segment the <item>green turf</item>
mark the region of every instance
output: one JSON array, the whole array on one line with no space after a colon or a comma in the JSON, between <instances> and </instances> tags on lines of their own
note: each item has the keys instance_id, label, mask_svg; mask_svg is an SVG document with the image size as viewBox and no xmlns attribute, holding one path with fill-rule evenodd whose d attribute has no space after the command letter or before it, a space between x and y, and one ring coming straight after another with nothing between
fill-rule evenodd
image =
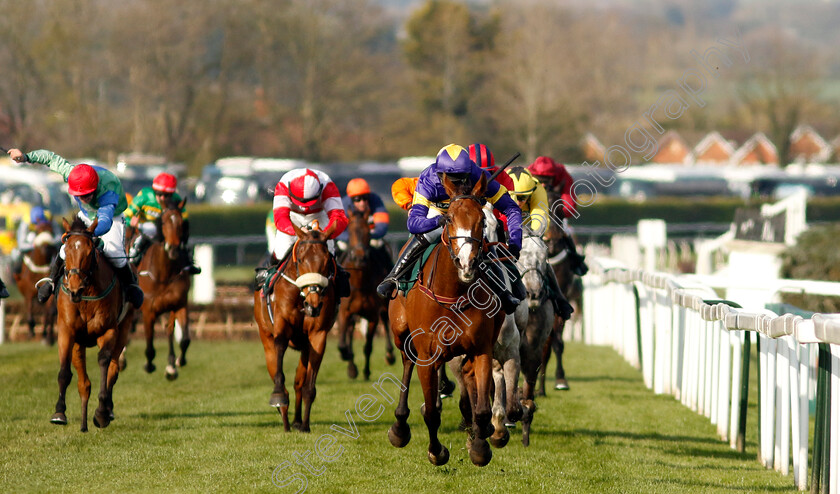
<instances>
[{"instance_id":1,"label":"green turf","mask_svg":"<svg viewBox=\"0 0 840 494\"><path fill-rule=\"evenodd\" d=\"M68 427L49 424L57 393L57 350L34 343L7 344L0 347L0 492L295 492L295 484L281 489L272 484L272 472L285 461L292 465L277 476L281 480L297 472L307 476L308 492L409 492L416 493L465 492L677 493L794 491L792 478L762 468L756 461L755 404L750 407L748 450L741 455L717 439L713 426L668 396L656 396L644 387L639 373L608 348L567 344L566 363L571 389L540 399L529 448L522 447L518 427L506 449L495 450L492 462L484 468L472 466L465 449L465 433L455 430L460 417L454 400L445 400L441 440L452 452L448 465L434 468L426 459L427 435L419 410L421 398L416 380L410 396L412 439L405 449L395 449L387 440L386 431L393 419L393 404L376 420L365 423L354 410L354 402L364 394L378 395L367 382L348 380L331 338L319 381L311 434L283 433L278 413L267 405L271 389L260 342L193 342L189 362L176 382L166 382L163 373L165 346L158 340L158 371L150 376L141 370L143 346L135 340L129 348L129 366L117 382L114 396L116 419L106 430L93 428L92 418L99 378L95 369L95 352L89 349L88 366L94 372L90 432L79 433L79 402L75 377L68 390ZM318 438L330 433L338 439L326 451L341 456L327 464L313 452ZM345 411L350 409L360 437L353 439L330 430L332 424L347 427ZM379 341L374 353L373 376L399 370L385 365ZM317 475L296 464L294 454L308 451ZM292 350L285 369L291 372L298 358ZM356 342L357 363L362 347Z\"/></svg>"}]
</instances>

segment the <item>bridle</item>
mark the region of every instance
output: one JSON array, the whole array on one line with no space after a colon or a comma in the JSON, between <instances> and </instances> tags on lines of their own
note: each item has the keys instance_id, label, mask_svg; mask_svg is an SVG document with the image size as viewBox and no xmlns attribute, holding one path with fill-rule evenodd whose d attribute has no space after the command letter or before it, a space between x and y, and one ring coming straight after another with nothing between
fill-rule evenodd
<instances>
[{"instance_id":1,"label":"bridle","mask_svg":"<svg viewBox=\"0 0 840 494\"><path fill-rule=\"evenodd\" d=\"M319 295L323 293L329 284L330 280L334 280L337 269L334 257L330 256L330 260L332 264L332 271L329 276L325 276L321 273L317 272L309 272L301 274L301 270L299 266L300 261L296 252L299 244L319 244L326 245L326 241L306 239L306 240L297 239L292 247L291 258L291 262L286 262L280 275L282 278L299 289L299 295L305 299L311 292ZM287 269L290 264L294 265L297 278L293 279L286 274Z\"/></svg>"},{"instance_id":2,"label":"bridle","mask_svg":"<svg viewBox=\"0 0 840 494\"><path fill-rule=\"evenodd\" d=\"M78 276L81 280L79 292L90 286L90 278L93 274L93 269L98 265L98 250L93 239L93 235L86 231L77 232L77 231L63 233L61 240L64 245L70 236L82 236L89 240L91 244L91 252L88 257L93 257L93 261L89 270L82 270L78 268L64 269L64 275L62 280L61 287L65 292L70 293L69 287L67 284L67 278L74 275Z\"/></svg>"},{"instance_id":3,"label":"bridle","mask_svg":"<svg viewBox=\"0 0 840 494\"><path fill-rule=\"evenodd\" d=\"M479 232L483 232L478 239L472 236L454 235L449 235L448 228L443 228L441 235L442 243L446 246L450 256L453 261L458 260L458 254L463 245L458 247L457 250L453 249L452 242L454 240L462 239L468 242L476 244L478 248L477 252L480 256L485 247L485 241L483 233L485 220L483 214L481 216ZM477 195L457 195L450 200L450 205L458 200L466 199L474 201L483 208L484 204ZM447 225L452 221L451 216L445 215Z\"/></svg>"}]
</instances>

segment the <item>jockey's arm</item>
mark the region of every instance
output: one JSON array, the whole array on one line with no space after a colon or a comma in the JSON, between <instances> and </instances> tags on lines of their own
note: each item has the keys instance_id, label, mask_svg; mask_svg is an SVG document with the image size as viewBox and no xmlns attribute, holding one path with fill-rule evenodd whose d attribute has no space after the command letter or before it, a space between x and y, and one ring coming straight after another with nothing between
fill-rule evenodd
<instances>
[{"instance_id":1,"label":"jockey's arm","mask_svg":"<svg viewBox=\"0 0 840 494\"><path fill-rule=\"evenodd\" d=\"M25 154L27 161L40 164L45 165L51 170L61 174L65 181L66 182L70 173L73 169L73 165L69 163L66 159L51 151L42 149L40 150L31 151Z\"/></svg>"},{"instance_id":2,"label":"jockey's arm","mask_svg":"<svg viewBox=\"0 0 840 494\"><path fill-rule=\"evenodd\" d=\"M407 226L410 233L415 234L423 234L438 228L438 217L427 218L432 203L416 189L411 208L408 215Z\"/></svg>"},{"instance_id":3,"label":"jockey's arm","mask_svg":"<svg viewBox=\"0 0 840 494\"><path fill-rule=\"evenodd\" d=\"M382 239L387 233L389 225L389 214L381 198L375 194L370 194L370 205L372 212L372 217L374 225L373 229L370 234L372 239Z\"/></svg>"},{"instance_id":4,"label":"jockey's arm","mask_svg":"<svg viewBox=\"0 0 840 494\"><path fill-rule=\"evenodd\" d=\"M328 182L325 186L321 196L321 200L324 208L329 219L328 225L321 230L326 230L335 224L335 229L330 238L334 239L346 230L349 222L342 202L340 193L334 182Z\"/></svg>"},{"instance_id":5,"label":"jockey's arm","mask_svg":"<svg viewBox=\"0 0 840 494\"><path fill-rule=\"evenodd\" d=\"M495 209L499 210L505 214L508 220L509 236L509 243L519 249L521 248L522 234L521 228L522 222L522 218L521 211L517 205L510 196L506 188L495 181L489 183L485 194L488 199L493 205Z\"/></svg>"},{"instance_id":6,"label":"jockey's arm","mask_svg":"<svg viewBox=\"0 0 840 494\"><path fill-rule=\"evenodd\" d=\"M95 237L103 235L109 231L113 223L114 212L118 204L118 196L112 191L107 191L98 198L97 218L98 223L93 233Z\"/></svg>"},{"instance_id":7,"label":"jockey's arm","mask_svg":"<svg viewBox=\"0 0 840 494\"><path fill-rule=\"evenodd\" d=\"M288 187L281 181L276 184L275 195L273 201L273 219L276 229L281 232L294 236L295 233L290 216L291 208L291 202L288 195Z\"/></svg>"},{"instance_id":8,"label":"jockey's arm","mask_svg":"<svg viewBox=\"0 0 840 494\"><path fill-rule=\"evenodd\" d=\"M538 234L541 234L546 231L549 225L549 217L546 210L551 206L548 203L547 194L544 187L539 183L536 189L529 199L530 214L530 230Z\"/></svg>"}]
</instances>

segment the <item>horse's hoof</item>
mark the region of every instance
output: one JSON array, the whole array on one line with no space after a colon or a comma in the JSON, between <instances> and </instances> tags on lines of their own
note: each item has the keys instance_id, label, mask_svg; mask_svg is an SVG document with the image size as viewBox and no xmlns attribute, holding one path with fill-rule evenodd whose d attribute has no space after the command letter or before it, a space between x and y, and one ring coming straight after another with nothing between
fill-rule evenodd
<instances>
[{"instance_id":1,"label":"horse's hoof","mask_svg":"<svg viewBox=\"0 0 840 494\"><path fill-rule=\"evenodd\" d=\"M370 379L371 374L370 370L366 369L363 372L363 376L365 381L369 381Z\"/></svg>"},{"instance_id":2,"label":"horse's hoof","mask_svg":"<svg viewBox=\"0 0 840 494\"><path fill-rule=\"evenodd\" d=\"M348 364L347 373L348 377L351 379L356 379L358 375L358 371L356 366L352 361Z\"/></svg>"},{"instance_id":3,"label":"horse's hoof","mask_svg":"<svg viewBox=\"0 0 840 494\"><path fill-rule=\"evenodd\" d=\"M178 376L178 372L176 367L170 364L166 366L166 378L167 380L172 381L176 380Z\"/></svg>"},{"instance_id":4,"label":"horse's hoof","mask_svg":"<svg viewBox=\"0 0 840 494\"><path fill-rule=\"evenodd\" d=\"M176 366L179 367L183 367L187 365L187 359L184 357L180 357L176 358Z\"/></svg>"},{"instance_id":5,"label":"horse's hoof","mask_svg":"<svg viewBox=\"0 0 840 494\"><path fill-rule=\"evenodd\" d=\"M535 396L541 397L545 397L546 395L546 393L544 388L540 388L535 391Z\"/></svg>"},{"instance_id":6,"label":"horse's hoof","mask_svg":"<svg viewBox=\"0 0 840 494\"><path fill-rule=\"evenodd\" d=\"M557 390L569 390L570 388L566 379L557 379L556 382L554 389Z\"/></svg>"},{"instance_id":7,"label":"horse's hoof","mask_svg":"<svg viewBox=\"0 0 840 494\"><path fill-rule=\"evenodd\" d=\"M149 373L153 373L156 369L156 366L153 364L149 362L147 362L144 366L144 368L145 372Z\"/></svg>"},{"instance_id":8,"label":"horse's hoof","mask_svg":"<svg viewBox=\"0 0 840 494\"><path fill-rule=\"evenodd\" d=\"M449 458L449 452L447 448L443 445L441 445L441 451L436 455L429 451L428 452L428 456L429 460L432 464L436 466L440 466L444 465L448 462Z\"/></svg>"},{"instance_id":9,"label":"horse's hoof","mask_svg":"<svg viewBox=\"0 0 840 494\"><path fill-rule=\"evenodd\" d=\"M392 365L396 362L396 358L392 352L388 352L387 354L386 352L385 360L388 365Z\"/></svg>"},{"instance_id":10,"label":"horse's hoof","mask_svg":"<svg viewBox=\"0 0 840 494\"><path fill-rule=\"evenodd\" d=\"M353 355L347 347L343 347L339 346L338 348L340 355L341 360L344 361L352 361L353 357Z\"/></svg>"},{"instance_id":11,"label":"horse's hoof","mask_svg":"<svg viewBox=\"0 0 840 494\"><path fill-rule=\"evenodd\" d=\"M410 442L411 436L410 428L407 424L402 427L395 423L388 429L388 437L390 442L394 447L403 448Z\"/></svg>"},{"instance_id":12,"label":"horse's hoof","mask_svg":"<svg viewBox=\"0 0 840 494\"><path fill-rule=\"evenodd\" d=\"M88 432L88 428L86 424L80 427L80 432L82 433L86 433Z\"/></svg>"},{"instance_id":13,"label":"horse's hoof","mask_svg":"<svg viewBox=\"0 0 840 494\"><path fill-rule=\"evenodd\" d=\"M50 422L56 425L67 425L67 419L64 413L57 412L51 417Z\"/></svg>"},{"instance_id":14,"label":"horse's hoof","mask_svg":"<svg viewBox=\"0 0 840 494\"><path fill-rule=\"evenodd\" d=\"M510 423L511 428L515 422L520 421L523 415L523 411L521 405L515 407L507 413L507 420L505 424L507 426L508 423Z\"/></svg>"},{"instance_id":15,"label":"horse's hoof","mask_svg":"<svg viewBox=\"0 0 840 494\"><path fill-rule=\"evenodd\" d=\"M309 433L311 429L307 426L302 426L304 425L300 422L293 422L292 424L292 428L297 431L305 433Z\"/></svg>"},{"instance_id":16,"label":"horse's hoof","mask_svg":"<svg viewBox=\"0 0 840 494\"><path fill-rule=\"evenodd\" d=\"M106 428L110 424L110 420L107 414L101 413L98 409L94 415L93 421L94 425L98 428Z\"/></svg>"},{"instance_id":17,"label":"horse's hoof","mask_svg":"<svg viewBox=\"0 0 840 494\"><path fill-rule=\"evenodd\" d=\"M109 410L109 412L108 416L110 421L113 421L115 418L114 412L111 410Z\"/></svg>"},{"instance_id":18,"label":"horse's hoof","mask_svg":"<svg viewBox=\"0 0 840 494\"><path fill-rule=\"evenodd\" d=\"M501 430L504 431L500 434L497 432L490 436L489 440L491 444L494 448L504 448L508 443L510 439L510 434L506 427Z\"/></svg>"},{"instance_id":19,"label":"horse's hoof","mask_svg":"<svg viewBox=\"0 0 840 494\"><path fill-rule=\"evenodd\" d=\"M272 393L270 398L269 405L272 407L278 407L276 408L284 407L288 407L289 403L288 397L280 393Z\"/></svg>"},{"instance_id":20,"label":"horse's hoof","mask_svg":"<svg viewBox=\"0 0 840 494\"><path fill-rule=\"evenodd\" d=\"M486 466L492 460L492 451L488 442L483 439L476 439L471 443L469 450L470 459L474 465L481 467Z\"/></svg>"}]
</instances>

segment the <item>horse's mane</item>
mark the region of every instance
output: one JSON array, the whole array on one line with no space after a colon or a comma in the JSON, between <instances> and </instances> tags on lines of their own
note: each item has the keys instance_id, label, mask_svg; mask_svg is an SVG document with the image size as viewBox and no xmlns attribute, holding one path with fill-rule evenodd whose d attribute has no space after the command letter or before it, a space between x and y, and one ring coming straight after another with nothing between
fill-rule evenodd
<instances>
[{"instance_id":1,"label":"horse's mane","mask_svg":"<svg viewBox=\"0 0 840 494\"><path fill-rule=\"evenodd\" d=\"M85 231L89 228L82 219L78 216L74 216L73 220L70 226L69 232L80 232Z\"/></svg>"}]
</instances>

